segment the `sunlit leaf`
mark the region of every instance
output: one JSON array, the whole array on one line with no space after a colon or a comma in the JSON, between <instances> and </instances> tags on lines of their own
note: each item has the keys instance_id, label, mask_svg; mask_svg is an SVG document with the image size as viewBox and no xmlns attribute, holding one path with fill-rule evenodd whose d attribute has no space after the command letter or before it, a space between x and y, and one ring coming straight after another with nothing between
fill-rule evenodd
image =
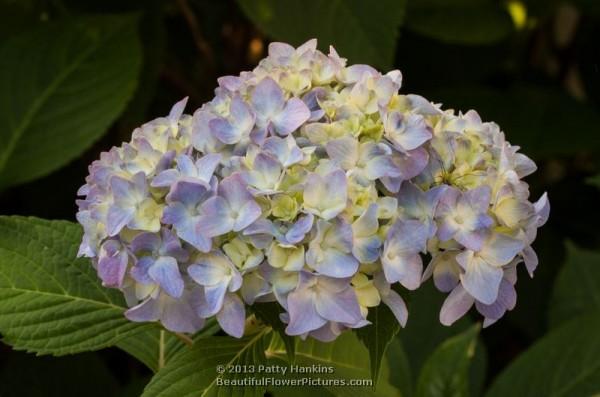
<instances>
[{"instance_id":1,"label":"sunlit leaf","mask_svg":"<svg viewBox=\"0 0 600 397\"><path fill-rule=\"evenodd\" d=\"M36 218L12 217L2 216L0 220L0 332L4 337L3 341L11 345L16 349L45 354L61 355L99 349L113 345L120 339L144 329L147 325L128 321L123 314L126 308L122 293L102 287L89 260L75 258L81 238L81 227L67 221L49 221Z\"/></svg>"}]
</instances>

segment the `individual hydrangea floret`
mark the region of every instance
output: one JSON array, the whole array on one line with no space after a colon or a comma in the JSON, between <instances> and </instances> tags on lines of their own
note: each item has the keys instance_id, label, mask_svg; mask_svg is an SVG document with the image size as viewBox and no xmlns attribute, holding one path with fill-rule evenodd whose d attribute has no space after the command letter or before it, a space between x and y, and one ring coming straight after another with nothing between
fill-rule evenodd
<instances>
[{"instance_id":1,"label":"individual hydrangea floret","mask_svg":"<svg viewBox=\"0 0 600 397\"><path fill-rule=\"evenodd\" d=\"M369 65L348 65L332 47L327 55L317 49L314 39L297 48L284 43L270 43L268 56L252 71L220 78L213 99L189 115L184 113L187 98L175 104L168 116L153 120L134 130L131 141L104 153L89 168L89 175L79 192L77 219L85 230L78 255L90 257L104 286L122 290L130 307L125 314L131 321L157 321L173 332L195 333L213 316L225 332L235 337L243 337L248 306L276 301L287 334L330 341L346 330L370 325L370 311L383 304L403 327L408 320L408 308L401 296L402 290L415 290L430 277L438 290L448 295L440 310L440 323L450 325L474 307L482 316L487 327L516 305L517 267L522 261L531 276L539 263L532 246L538 229L548 220L549 202L545 193L537 202L530 202L528 185L521 179L535 171L535 164L507 142L497 124L483 121L475 111L456 113L417 95L400 93L402 74L396 70L383 75Z\"/></svg>"}]
</instances>

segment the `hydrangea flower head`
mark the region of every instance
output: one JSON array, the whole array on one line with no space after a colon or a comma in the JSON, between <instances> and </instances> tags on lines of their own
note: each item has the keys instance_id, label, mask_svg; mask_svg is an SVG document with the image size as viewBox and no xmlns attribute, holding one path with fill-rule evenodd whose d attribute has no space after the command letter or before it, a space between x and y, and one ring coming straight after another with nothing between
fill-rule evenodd
<instances>
[{"instance_id":1,"label":"hydrangea flower head","mask_svg":"<svg viewBox=\"0 0 600 397\"><path fill-rule=\"evenodd\" d=\"M398 290L415 290L431 276L437 289L449 294L440 311L440 322L450 325L474 306L490 325L515 306L516 266L523 262L532 275L538 260L531 246L538 228L546 222L550 208L545 194L535 203L529 201L528 185L520 179L536 170L533 162L508 143L496 123L483 122L476 112L455 113L414 94L399 93L403 77L398 70L383 74L368 65L347 65L332 47L327 55L317 49L314 39L297 48L281 43L271 43L268 55L253 71L219 78L214 99L188 115L184 113L186 99L176 103L168 116L153 120L133 132L131 141L102 154L91 166L85 184L80 190L78 219L85 231L78 255L90 257L104 286L122 290L130 307L126 314L131 321L160 321L169 331L194 333L213 315L227 334L242 337L248 307L258 302L278 302L287 334L330 341L345 330L369 326L369 311L383 303L404 327L409 311Z\"/></svg>"}]
</instances>

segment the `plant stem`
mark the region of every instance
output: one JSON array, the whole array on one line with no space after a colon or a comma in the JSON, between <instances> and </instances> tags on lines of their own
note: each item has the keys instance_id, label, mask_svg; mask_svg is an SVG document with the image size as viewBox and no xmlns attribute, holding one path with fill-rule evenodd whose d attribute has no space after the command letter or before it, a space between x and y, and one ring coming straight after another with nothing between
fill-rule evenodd
<instances>
[{"instance_id":1,"label":"plant stem","mask_svg":"<svg viewBox=\"0 0 600 397\"><path fill-rule=\"evenodd\" d=\"M164 348L165 350L165 342L164 340L165 336L165 332L164 330L160 330L159 345L159 349L158 368L159 370L164 367L165 363L165 356L164 358L165 353Z\"/></svg>"}]
</instances>

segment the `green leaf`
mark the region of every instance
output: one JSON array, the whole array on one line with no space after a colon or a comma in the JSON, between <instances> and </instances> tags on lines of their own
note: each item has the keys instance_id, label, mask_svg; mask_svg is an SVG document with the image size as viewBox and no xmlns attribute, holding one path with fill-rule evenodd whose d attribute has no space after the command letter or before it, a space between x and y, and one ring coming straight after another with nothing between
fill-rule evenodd
<instances>
[{"instance_id":1,"label":"green leaf","mask_svg":"<svg viewBox=\"0 0 600 397\"><path fill-rule=\"evenodd\" d=\"M281 321L279 315L281 310L281 306L274 302L270 302L266 303L256 303L252 305L251 309L259 319L270 326L278 333L279 337L283 340L289 361L293 364L295 356L295 338L285 333L286 324Z\"/></svg>"},{"instance_id":2,"label":"green leaf","mask_svg":"<svg viewBox=\"0 0 600 397\"><path fill-rule=\"evenodd\" d=\"M271 335L270 328L267 327L255 334L239 339L221 336L208 337L198 341L192 348L182 350L171 359L152 379L144 391L142 397L159 396L163 397L208 396L226 395L262 396L265 390L264 386L227 387L218 385L218 378L237 379L246 378L249 374L228 374L227 370L229 365L257 365L265 360L264 352L266 340ZM224 366L226 373L221 376L217 370L218 366Z\"/></svg>"},{"instance_id":3,"label":"green leaf","mask_svg":"<svg viewBox=\"0 0 600 397\"><path fill-rule=\"evenodd\" d=\"M512 33L514 28L510 15L501 3L487 0L464 0L456 2L450 2L438 0L419 0L421 1L410 2L407 11L406 28L424 36L448 43L476 45L493 43L504 39Z\"/></svg>"},{"instance_id":4,"label":"green leaf","mask_svg":"<svg viewBox=\"0 0 600 397\"><path fill-rule=\"evenodd\" d=\"M322 372L317 375L321 378L348 381L352 379L370 380L370 371L367 358L369 352L353 332L344 332L333 341L324 343L311 338L303 341L296 337L296 353L295 364L301 367L312 366L333 367L333 373ZM362 386L324 386L325 389L335 396L349 397L358 396L382 396L387 397L400 396L400 392L389 383L390 375L387 361L383 361L381 369L381 375L377 382L373 381L376 388L368 385ZM266 353L267 357L285 361L286 355L284 346L280 338L276 337L272 341ZM307 374L300 374L300 378Z\"/></svg>"},{"instance_id":5,"label":"green leaf","mask_svg":"<svg viewBox=\"0 0 600 397\"><path fill-rule=\"evenodd\" d=\"M597 174L597 175L587 178L586 181L589 184L600 188L600 174Z\"/></svg>"},{"instance_id":6,"label":"green leaf","mask_svg":"<svg viewBox=\"0 0 600 397\"><path fill-rule=\"evenodd\" d=\"M547 397L588 397L600 393L600 337L600 316L593 314L579 317L554 330L521 355L499 375L485 397L503 397L507 396L532 397L542 396Z\"/></svg>"},{"instance_id":7,"label":"green leaf","mask_svg":"<svg viewBox=\"0 0 600 397\"><path fill-rule=\"evenodd\" d=\"M135 334L118 342L116 346L133 356L143 363L150 369L155 372L168 363L174 355L187 345L178 336L173 333L156 326ZM214 318L212 319L208 320L204 328L195 335L192 339L195 344L201 338L213 335L221 329Z\"/></svg>"},{"instance_id":8,"label":"green leaf","mask_svg":"<svg viewBox=\"0 0 600 397\"><path fill-rule=\"evenodd\" d=\"M408 397L412 396L412 386L413 388L412 373L409 361L400 338L396 337L389 345L386 353L386 357L390 370L390 383L400 391L402 397Z\"/></svg>"},{"instance_id":9,"label":"green leaf","mask_svg":"<svg viewBox=\"0 0 600 397\"><path fill-rule=\"evenodd\" d=\"M246 14L257 26L274 39L288 42L293 45L298 45L312 38L318 38L322 49L333 45L342 57L348 58L350 62L368 63L383 68L389 68L393 62L396 42L401 24L403 20L406 0L380 0L373 2L358 0L324 0L302 1L254 0L237 0L241 7Z\"/></svg>"},{"instance_id":10,"label":"green leaf","mask_svg":"<svg viewBox=\"0 0 600 397\"><path fill-rule=\"evenodd\" d=\"M139 331L149 325L130 322L124 317L125 303L121 292L102 287L89 260L75 258L82 234L80 226L64 221L50 221L34 218L1 216L0 221L0 331L5 341L16 349L45 354L61 355L100 349L114 344L120 339Z\"/></svg>"},{"instance_id":11,"label":"green leaf","mask_svg":"<svg viewBox=\"0 0 600 397\"><path fill-rule=\"evenodd\" d=\"M482 87L455 87L429 93L428 98L435 102L444 102L445 107L461 110L476 109L484 121L495 121L506 134L507 139L516 145L521 146L524 153L535 158L544 158L560 155L570 155L583 151L599 151L600 145L596 132L591 126L600 125L600 113L586 103L579 102L557 89L531 85L516 85L506 90L494 90ZM568 144L565 144L565 131L569 132Z\"/></svg>"},{"instance_id":12,"label":"green leaf","mask_svg":"<svg viewBox=\"0 0 600 397\"><path fill-rule=\"evenodd\" d=\"M421 286L418 290L411 292L408 303L409 319L405 328L399 334L413 371L413 375L418 375L424 362L435 349L445 340L466 330L472 323L468 317L464 317L449 327L442 326L439 321L439 313L446 295L436 290L432 282L427 282Z\"/></svg>"},{"instance_id":13,"label":"green leaf","mask_svg":"<svg viewBox=\"0 0 600 397\"><path fill-rule=\"evenodd\" d=\"M471 362L475 355L475 350L477 342L477 337L480 327L479 325L475 325L464 332L447 340L439 346L427 360L423 366L417 385L416 392L416 397L434 397L465 396L469 395L469 370Z\"/></svg>"},{"instance_id":14,"label":"green leaf","mask_svg":"<svg viewBox=\"0 0 600 397\"><path fill-rule=\"evenodd\" d=\"M579 315L589 312L594 312L600 315L600 253L579 248L571 243L567 243L567 259L555 282L554 288L549 309L549 321L554 326Z\"/></svg>"},{"instance_id":15,"label":"green leaf","mask_svg":"<svg viewBox=\"0 0 600 397\"><path fill-rule=\"evenodd\" d=\"M140 47L137 36L137 19L128 15L78 18L49 23L34 31L19 35L6 41L0 49L0 106L3 110L0 114L0 141L4 142L0 149L0 188L26 182L47 174L74 159L102 135L126 106L134 91L140 66Z\"/></svg>"},{"instance_id":16,"label":"green leaf","mask_svg":"<svg viewBox=\"0 0 600 397\"><path fill-rule=\"evenodd\" d=\"M375 382L378 378L381 364L389 345L394 339L400 328L400 326L390 309L385 305L382 304L369 310L368 319L372 324L365 327L359 328L356 332L358 337L365 345L369 352L371 376Z\"/></svg>"}]
</instances>

